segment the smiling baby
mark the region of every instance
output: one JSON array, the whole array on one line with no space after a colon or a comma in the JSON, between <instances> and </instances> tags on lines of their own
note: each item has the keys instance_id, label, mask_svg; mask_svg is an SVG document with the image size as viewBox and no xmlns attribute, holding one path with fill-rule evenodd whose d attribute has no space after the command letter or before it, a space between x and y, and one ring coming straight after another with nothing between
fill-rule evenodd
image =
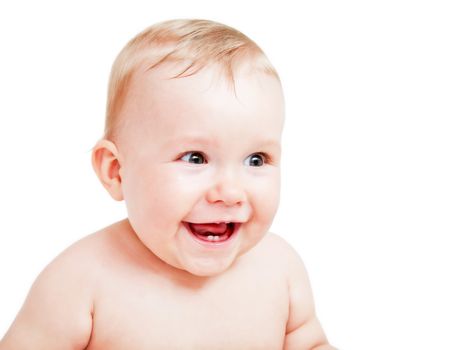
<instances>
[{"instance_id":1,"label":"smiling baby","mask_svg":"<svg viewBox=\"0 0 472 350\"><path fill-rule=\"evenodd\" d=\"M279 236L268 232L278 207L280 186L281 138L284 121L284 99L278 75L260 48L246 36L230 27L207 20L174 20L156 24L139 34L125 46L114 63L110 78L105 132L92 151L92 163L99 180L114 200L125 200L128 217L85 237L68 248L50 263L36 279L21 310L0 344L0 350L33 349L109 349L113 350L168 349L295 349L332 349L315 315L314 304L307 273L297 253Z\"/></svg>"}]
</instances>

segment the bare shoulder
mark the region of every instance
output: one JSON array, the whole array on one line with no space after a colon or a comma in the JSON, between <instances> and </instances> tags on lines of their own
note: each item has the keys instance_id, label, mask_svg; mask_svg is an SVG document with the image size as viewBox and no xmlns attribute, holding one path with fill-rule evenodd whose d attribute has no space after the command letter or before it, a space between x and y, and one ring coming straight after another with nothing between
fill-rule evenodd
<instances>
[{"instance_id":1,"label":"bare shoulder","mask_svg":"<svg viewBox=\"0 0 472 350\"><path fill-rule=\"evenodd\" d=\"M290 271L291 264L300 264L301 260L298 254L288 241L281 236L275 233L269 232L261 241L255 249L257 250L259 254L264 254L267 258L267 256L280 261L283 265L287 267L287 273L291 272Z\"/></svg>"},{"instance_id":2,"label":"bare shoulder","mask_svg":"<svg viewBox=\"0 0 472 350\"><path fill-rule=\"evenodd\" d=\"M93 258L98 252L99 242L102 238L102 234L98 232L87 236L71 245L51 261L38 275L31 287L24 303L11 326L0 343L0 349L24 349L29 348L46 349L70 349L85 348L89 340L92 328L93 304Z\"/></svg>"},{"instance_id":3,"label":"bare shoulder","mask_svg":"<svg viewBox=\"0 0 472 350\"><path fill-rule=\"evenodd\" d=\"M65 249L50 262L41 272L38 276L33 287L37 284L41 284L46 285L53 282L57 279L63 281L71 280L76 281L68 286L81 286L77 289L69 288L76 293L92 293L93 287L93 279L98 278L97 273L97 266L103 258L107 249L107 242L112 225L87 235L75 242Z\"/></svg>"},{"instance_id":4,"label":"bare shoulder","mask_svg":"<svg viewBox=\"0 0 472 350\"><path fill-rule=\"evenodd\" d=\"M324 346L328 349L335 349L328 345L326 337L318 320L315 311L314 300L308 273L306 269L305 265L300 256L292 246L283 238L276 234L270 233L264 240L261 247L280 261L283 266L283 270L287 277L287 281L289 294L289 312L286 327L286 334L285 338L284 349L306 349Z\"/></svg>"},{"instance_id":5,"label":"bare shoulder","mask_svg":"<svg viewBox=\"0 0 472 350\"><path fill-rule=\"evenodd\" d=\"M256 266L265 266L272 271L276 271L277 276L284 279L287 289L293 288L294 285L297 285L300 280L308 277L302 260L299 255L289 242L281 236L275 233L269 232L249 253L249 261L252 268Z\"/></svg>"},{"instance_id":6,"label":"bare shoulder","mask_svg":"<svg viewBox=\"0 0 472 350\"><path fill-rule=\"evenodd\" d=\"M275 263L279 271L282 271L285 276L288 290L289 306L289 310L286 325L286 333L284 345L284 350L297 349L307 349L318 348L334 349L329 345L315 312L314 300L308 273L304 263L300 256L287 240L277 234L269 233L260 243L258 247L259 253L270 259L271 263Z\"/></svg>"}]
</instances>

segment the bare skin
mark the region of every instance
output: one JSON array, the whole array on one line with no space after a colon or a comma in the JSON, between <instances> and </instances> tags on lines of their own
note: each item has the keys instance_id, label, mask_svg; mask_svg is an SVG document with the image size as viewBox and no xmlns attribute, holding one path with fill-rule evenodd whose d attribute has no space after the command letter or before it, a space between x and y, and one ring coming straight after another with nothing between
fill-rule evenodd
<instances>
[{"instance_id":1,"label":"bare skin","mask_svg":"<svg viewBox=\"0 0 472 350\"><path fill-rule=\"evenodd\" d=\"M276 212L279 200L281 137L283 122L283 98L279 81L262 73L241 70L235 78L235 90L219 78L217 67L209 67L196 74L182 79L170 79L167 69L137 72L121 112L125 123L120 141L100 140L94 149L92 158L94 169L103 185L115 200L126 200L128 218L86 237L70 247L45 268L33 285L23 308L0 344L0 350L42 349L46 350L89 349L167 349L331 349L315 315L312 293L306 270L296 252L280 237L267 233ZM221 225L227 222L239 226L232 239L217 245L201 244L189 230L190 225Z\"/></svg>"},{"instance_id":2,"label":"bare skin","mask_svg":"<svg viewBox=\"0 0 472 350\"><path fill-rule=\"evenodd\" d=\"M1 349L177 349L309 349L327 342L315 315L311 295L303 269L298 277L292 274L300 266L293 265L298 259L286 242L275 234L267 234L261 242L249 252L241 256L235 264L223 274L213 277L192 276L161 261L141 243L126 219L84 238L73 245L48 265L35 282L20 313L0 344ZM297 332L310 333L309 337L295 338ZM291 286L291 281L304 281L305 285Z\"/></svg>"}]
</instances>

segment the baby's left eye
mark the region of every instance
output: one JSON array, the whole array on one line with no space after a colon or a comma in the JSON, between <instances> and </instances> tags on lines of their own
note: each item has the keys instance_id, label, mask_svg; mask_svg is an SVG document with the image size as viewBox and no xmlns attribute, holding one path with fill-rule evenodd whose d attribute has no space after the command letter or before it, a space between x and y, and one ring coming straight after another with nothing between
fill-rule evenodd
<instances>
[{"instance_id":1,"label":"baby's left eye","mask_svg":"<svg viewBox=\"0 0 472 350\"><path fill-rule=\"evenodd\" d=\"M197 151L193 152L188 152L179 158L180 159L186 162L193 164L203 164L207 162L204 155L200 152L195 152Z\"/></svg>"},{"instance_id":2,"label":"baby's left eye","mask_svg":"<svg viewBox=\"0 0 472 350\"><path fill-rule=\"evenodd\" d=\"M259 167L264 165L265 164L267 160L264 154L259 153L256 153L252 154L245 159L244 164L247 165L255 167Z\"/></svg>"}]
</instances>

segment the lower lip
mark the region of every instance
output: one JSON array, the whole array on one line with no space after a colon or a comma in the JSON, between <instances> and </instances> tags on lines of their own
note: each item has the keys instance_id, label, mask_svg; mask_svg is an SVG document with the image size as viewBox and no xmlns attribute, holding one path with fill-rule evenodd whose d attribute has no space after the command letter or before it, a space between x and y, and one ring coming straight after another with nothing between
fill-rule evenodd
<instances>
[{"instance_id":1,"label":"lower lip","mask_svg":"<svg viewBox=\"0 0 472 350\"><path fill-rule=\"evenodd\" d=\"M197 243L206 248L219 249L223 248L229 245L234 241L237 234L241 225L241 223L236 223L235 222L233 231L230 237L227 239L223 241L211 241L213 242L203 240L199 238L193 233L188 224L184 222L183 224L187 231L190 237Z\"/></svg>"}]
</instances>

